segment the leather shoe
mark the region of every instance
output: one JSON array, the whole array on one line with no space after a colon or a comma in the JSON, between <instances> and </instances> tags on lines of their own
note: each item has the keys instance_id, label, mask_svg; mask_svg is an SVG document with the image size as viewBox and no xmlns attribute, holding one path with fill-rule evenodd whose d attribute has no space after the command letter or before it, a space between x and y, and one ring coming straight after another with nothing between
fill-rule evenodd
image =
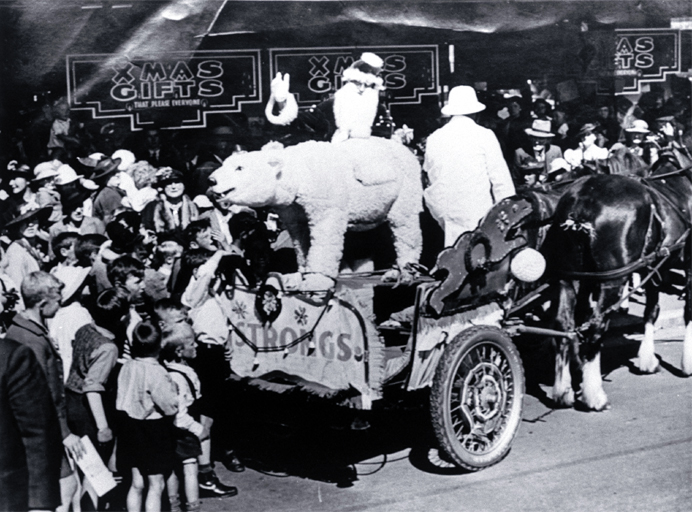
<instances>
[{"instance_id":1,"label":"leather shoe","mask_svg":"<svg viewBox=\"0 0 692 512\"><path fill-rule=\"evenodd\" d=\"M226 452L226 454L222 462L226 468L230 471L235 472L241 472L245 471L245 467L243 463L239 460L233 451Z\"/></svg>"}]
</instances>

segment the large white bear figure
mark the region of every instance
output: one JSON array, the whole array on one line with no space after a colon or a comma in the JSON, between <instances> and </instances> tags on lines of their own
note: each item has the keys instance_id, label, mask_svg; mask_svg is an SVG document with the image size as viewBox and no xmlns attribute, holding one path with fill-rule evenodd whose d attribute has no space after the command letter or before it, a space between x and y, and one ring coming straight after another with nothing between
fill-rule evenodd
<instances>
[{"instance_id":1,"label":"large white bear figure","mask_svg":"<svg viewBox=\"0 0 692 512\"><path fill-rule=\"evenodd\" d=\"M338 144L311 141L285 148L274 148L231 156L211 176L212 192L224 196L233 203L253 207L271 206L278 213L294 242L300 270L304 275L302 289L309 289L316 281L309 278L312 273L334 279L338 276L346 229L366 230L388 221L392 230L399 269L403 269L406 264L418 262L422 244L419 217L422 207L421 167L415 156L400 143L382 138L372 137L364 139L350 139Z\"/></svg>"}]
</instances>

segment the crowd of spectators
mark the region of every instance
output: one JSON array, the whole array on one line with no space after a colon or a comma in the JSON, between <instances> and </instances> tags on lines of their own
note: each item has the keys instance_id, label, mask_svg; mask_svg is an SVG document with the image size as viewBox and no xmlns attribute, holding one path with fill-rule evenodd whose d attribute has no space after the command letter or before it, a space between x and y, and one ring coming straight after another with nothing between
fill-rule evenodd
<instances>
[{"instance_id":1,"label":"crowd of spectators","mask_svg":"<svg viewBox=\"0 0 692 512\"><path fill-rule=\"evenodd\" d=\"M232 152L256 149L241 123L230 122L211 129L205 138L186 136L185 131L146 130L124 135L110 122L93 133L71 119L68 105L59 101L10 144L0 182L0 307L3 333L15 342L0 342L0 375L10 376L2 381L0 435L27 441L26 456L0 455L2 476L13 463L30 484L0 477L0 505L22 509L68 510L89 502L95 507L159 510L165 494L172 510L199 510L199 497L235 495L238 489L221 483L214 473L212 460L222 460L233 472L243 470L228 436L211 438L228 419L220 392L231 371L227 326L213 298L226 283L239 279L253 286L270 271L295 272L296 264L269 212L241 207L207 193L207 178ZM495 131L516 187L539 186L584 172L599 172L601 162L625 151L649 167L670 144L685 150L690 127L689 102L651 92L635 103L625 100L576 106L509 94L478 115L476 122ZM116 489L100 499L74 466L84 452L83 435L92 442L106 465L123 479ZM424 158L425 132L411 142L412 150ZM11 411L18 419L8 426L5 411ZM59 435L65 450L54 450Z\"/></svg>"}]
</instances>

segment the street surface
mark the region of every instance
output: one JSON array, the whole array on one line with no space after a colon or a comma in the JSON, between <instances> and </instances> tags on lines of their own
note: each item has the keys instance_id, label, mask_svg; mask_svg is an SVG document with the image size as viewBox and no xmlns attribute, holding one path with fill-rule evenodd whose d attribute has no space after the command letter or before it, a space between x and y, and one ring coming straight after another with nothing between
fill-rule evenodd
<instances>
[{"instance_id":1,"label":"street surface","mask_svg":"<svg viewBox=\"0 0 692 512\"><path fill-rule=\"evenodd\" d=\"M662 370L656 375L636 375L639 304L633 304L629 314L618 318L619 329L608 336L603 356L604 387L612 406L610 411L595 413L552 409L547 397L552 361L545 343L535 342L521 348L527 375L523 422L508 457L495 466L476 473L465 473L450 467L426 447L425 415L418 411L395 412L369 419L371 428L359 431L328 429L291 429L253 425L240 435L239 452L248 467L244 473L230 473L219 463L216 470L222 480L239 488L237 497L203 500L202 509L209 512L231 510L246 512L312 511L426 512L449 511L687 511L692 510L692 378L683 378L679 372L683 333L681 301L665 296L655 350L661 360Z\"/></svg>"}]
</instances>

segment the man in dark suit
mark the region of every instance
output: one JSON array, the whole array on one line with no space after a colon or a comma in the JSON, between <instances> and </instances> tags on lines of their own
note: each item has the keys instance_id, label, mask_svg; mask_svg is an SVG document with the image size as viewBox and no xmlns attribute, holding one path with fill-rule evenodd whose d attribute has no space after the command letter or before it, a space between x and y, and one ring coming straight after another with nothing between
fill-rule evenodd
<instances>
[{"instance_id":1,"label":"man in dark suit","mask_svg":"<svg viewBox=\"0 0 692 512\"><path fill-rule=\"evenodd\" d=\"M60 504L60 475L62 452L61 432L55 409L45 375L32 350L11 339L1 339L0 344L0 510L18 511L23 510L55 510Z\"/></svg>"},{"instance_id":2,"label":"man in dark suit","mask_svg":"<svg viewBox=\"0 0 692 512\"><path fill-rule=\"evenodd\" d=\"M81 439L71 432L67 424L65 396L62 359L48 332L46 320L54 317L60 307L61 291L64 284L52 275L41 271L29 273L22 281L21 292L25 307L24 311L15 315L6 335L8 339L12 339L32 350L45 376L52 400L52 405L57 415L57 425L60 430L61 444L73 460L79 460L85 452ZM77 476L64 453L61 449L60 488L62 507L67 510L78 489Z\"/></svg>"}]
</instances>

